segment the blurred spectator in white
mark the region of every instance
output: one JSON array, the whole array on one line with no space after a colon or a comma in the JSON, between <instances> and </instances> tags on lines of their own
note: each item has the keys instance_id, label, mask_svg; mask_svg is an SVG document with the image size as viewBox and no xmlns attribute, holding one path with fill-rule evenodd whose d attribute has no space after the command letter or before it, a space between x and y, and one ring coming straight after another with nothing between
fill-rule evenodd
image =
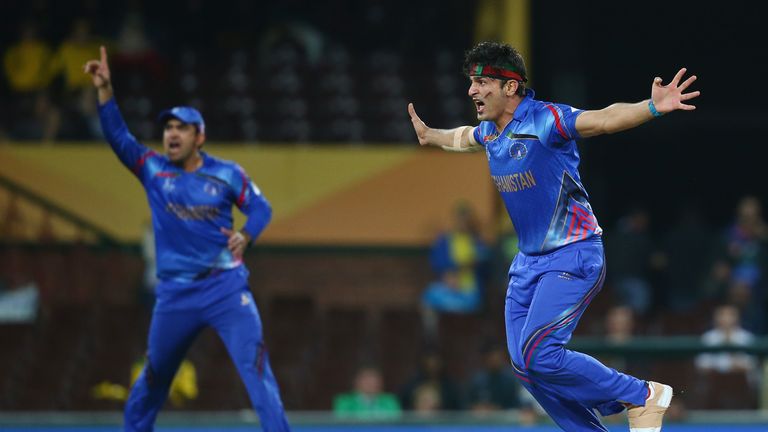
<instances>
[{"instance_id":1,"label":"blurred spectator in white","mask_svg":"<svg viewBox=\"0 0 768 432\"><path fill-rule=\"evenodd\" d=\"M700 395L702 408L715 409L751 409L756 407L758 390L760 386L760 372L757 366L757 357L743 352L726 351L699 354L695 359L695 365L699 375L696 391ZM701 340L704 345L714 347L748 347L754 342L754 335L741 326L738 306L725 304L716 308L713 314L713 329L704 333Z\"/></svg>"},{"instance_id":2,"label":"blurred spectator in white","mask_svg":"<svg viewBox=\"0 0 768 432\"><path fill-rule=\"evenodd\" d=\"M727 304L717 307L714 312L713 328L702 335L702 343L707 346L724 346L747 347L753 343L755 335L741 327L739 309L733 305ZM704 353L697 355L695 363L699 370L711 370L722 373L738 371L743 371L751 375L756 369L756 358L749 354L734 352L720 352L716 353Z\"/></svg>"},{"instance_id":3,"label":"blurred spectator in white","mask_svg":"<svg viewBox=\"0 0 768 432\"><path fill-rule=\"evenodd\" d=\"M35 321L38 313L39 295L39 290L37 284L30 278L18 275L13 277L5 290L0 291L0 323L31 323Z\"/></svg>"}]
</instances>

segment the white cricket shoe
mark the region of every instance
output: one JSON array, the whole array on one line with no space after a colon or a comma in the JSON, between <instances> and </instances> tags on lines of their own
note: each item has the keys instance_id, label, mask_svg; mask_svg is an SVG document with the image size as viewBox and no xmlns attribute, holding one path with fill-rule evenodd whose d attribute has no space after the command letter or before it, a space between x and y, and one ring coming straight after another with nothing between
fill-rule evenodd
<instances>
[{"instance_id":1,"label":"white cricket shoe","mask_svg":"<svg viewBox=\"0 0 768 432\"><path fill-rule=\"evenodd\" d=\"M660 432L663 418L665 412L670 405L673 394L672 387L656 382L648 381L649 391L649 395L644 406L634 405L629 405L627 411L630 429L630 432Z\"/></svg>"}]
</instances>

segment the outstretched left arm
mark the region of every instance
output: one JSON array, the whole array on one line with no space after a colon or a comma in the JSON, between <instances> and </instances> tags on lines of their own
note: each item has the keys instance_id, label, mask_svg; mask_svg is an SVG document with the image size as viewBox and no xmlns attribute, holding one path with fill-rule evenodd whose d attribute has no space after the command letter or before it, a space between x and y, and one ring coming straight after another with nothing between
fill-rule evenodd
<instances>
[{"instance_id":1,"label":"outstretched left arm","mask_svg":"<svg viewBox=\"0 0 768 432\"><path fill-rule=\"evenodd\" d=\"M651 98L637 103L617 103L600 110L593 110L585 111L577 117L575 124L576 129L581 137L588 137L619 132L628 129L636 127L654 118L676 110L694 110L696 106L684 103L700 95L700 91L683 93L697 78L694 74L681 83L682 79L686 72L686 68L681 68L668 85L662 85L662 80L659 76L654 79L652 86Z\"/></svg>"}]
</instances>

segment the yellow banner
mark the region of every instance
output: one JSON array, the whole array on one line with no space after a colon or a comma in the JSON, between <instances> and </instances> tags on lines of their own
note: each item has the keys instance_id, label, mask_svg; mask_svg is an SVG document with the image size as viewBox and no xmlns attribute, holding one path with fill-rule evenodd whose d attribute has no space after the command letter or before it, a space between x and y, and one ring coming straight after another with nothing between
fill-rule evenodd
<instances>
[{"instance_id":1,"label":"yellow banner","mask_svg":"<svg viewBox=\"0 0 768 432\"><path fill-rule=\"evenodd\" d=\"M474 206L482 226L494 229L494 190L490 180L484 154L450 154L438 150L387 146L377 147L254 145L231 145L207 143L204 150L217 157L233 160L242 165L274 207L273 219L260 241L272 244L342 244L419 245L428 244L438 232L449 225L453 208L460 200ZM122 166L106 144L62 144L54 146L14 144L0 147L0 175L45 198L58 206L79 216L122 241L135 242L140 240L143 227L150 217L143 189L132 173ZM235 210L237 227L244 223L244 218Z\"/></svg>"}]
</instances>

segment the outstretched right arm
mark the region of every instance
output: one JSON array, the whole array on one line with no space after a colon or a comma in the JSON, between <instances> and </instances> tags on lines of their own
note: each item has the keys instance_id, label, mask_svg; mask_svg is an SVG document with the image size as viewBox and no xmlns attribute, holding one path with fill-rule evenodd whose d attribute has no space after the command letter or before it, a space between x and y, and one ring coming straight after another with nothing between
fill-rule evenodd
<instances>
[{"instance_id":1,"label":"outstretched right arm","mask_svg":"<svg viewBox=\"0 0 768 432\"><path fill-rule=\"evenodd\" d=\"M444 150L456 152L472 152L482 150L483 147L477 143L474 137L474 127L468 126L463 126L453 129L446 130L429 128L419 117L416 113L412 103L408 104L408 111L420 144L423 146L430 145L443 148Z\"/></svg>"},{"instance_id":2,"label":"outstretched right arm","mask_svg":"<svg viewBox=\"0 0 768 432\"><path fill-rule=\"evenodd\" d=\"M100 50L100 60L89 60L84 67L84 72L91 75L93 83L97 90L99 106L99 114L103 132L105 137L123 164L141 178L141 170L147 157L155 153L139 143L133 135L129 132L115 101L111 80L111 75L107 59L106 49L102 46Z\"/></svg>"}]
</instances>

